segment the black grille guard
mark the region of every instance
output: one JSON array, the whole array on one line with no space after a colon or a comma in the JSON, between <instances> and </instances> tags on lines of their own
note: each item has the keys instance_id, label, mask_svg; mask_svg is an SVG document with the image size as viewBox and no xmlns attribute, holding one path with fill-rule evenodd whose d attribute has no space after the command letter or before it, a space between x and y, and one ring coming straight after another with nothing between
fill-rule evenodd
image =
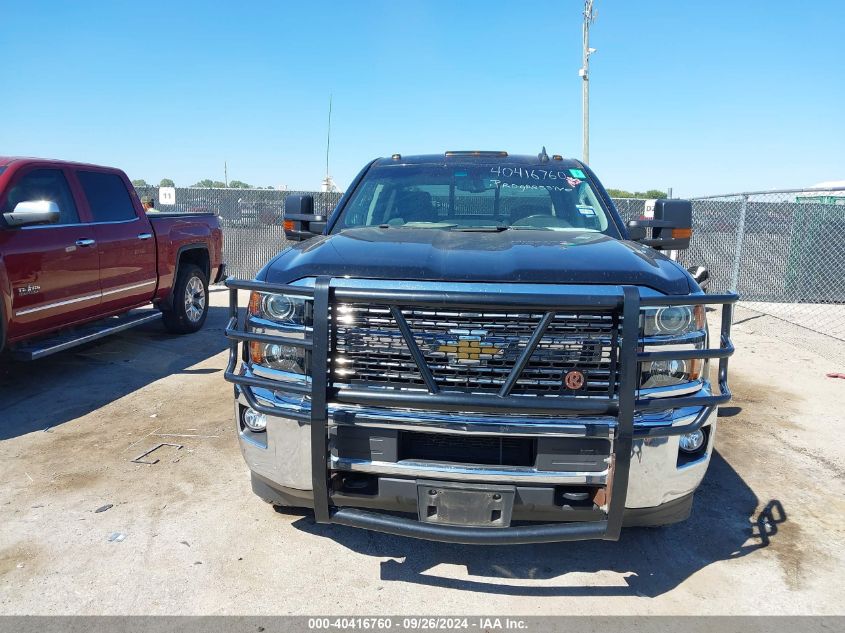
<instances>
[{"instance_id":1,"label":"black grille guard","mask_svg":"<svg viewBox=\"0 0 845 633\"><path fill-rule=\"evenodd\" d=\"M691 423L680 426L634 427L634 411L659 411L691 406L712 407L729 402L728 359L735 351L729 335L736 294L641 297L637 286L617 286L618 292L598 295L505 294L348 288L332 287L330 277L318 277L313 288L233 279L225 281L230 291L230 318L225 331L230 341L229 360L224 376L257 412L297 419L311 425L312 475L315 521L339 524L428 540L472 544L511 544L594 539L617 540L620 536L627 492L633 439L681 435L700 429L708 416L698 415ZM610 502L604 520L491 528L438 525L356 508L332 508L329 494L328 407L330 400L344 405L378 405L438 411L514 412L552 416L583 415L606 415L616 418L610 481L606 484ZM498 394L480 395L442 392L436 384L398 306L416 306L434 308L477 308L481 305L489 310L519 308L546 312ZM543 398L510 395L513 388L556 311L576 310L616 311L623 316L619 349L620 380L615 397L560 396ZM330 302L388 305L429 392L330 388L328 370ZM718 349L640 352L639 337L640 308L675 305L723 305ZM308 298L313 322L311 337L302 339L248 332L239 319L238 290L280 293ZM718 376L720 394L637 399L639 363L667 359L719 359ZM237 373L239 342L244 342L242 359L248 358L247 344L251 341L298 346L311 352L311 385L298 385ZM252 386L311 397L310 415L261 405L252 392Z\"/></svg>"}]
</instances>

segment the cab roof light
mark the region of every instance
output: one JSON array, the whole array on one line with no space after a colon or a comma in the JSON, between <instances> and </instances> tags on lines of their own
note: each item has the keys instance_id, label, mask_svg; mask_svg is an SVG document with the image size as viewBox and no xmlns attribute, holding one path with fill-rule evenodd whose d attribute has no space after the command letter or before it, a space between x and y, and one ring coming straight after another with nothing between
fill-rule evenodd
<instances>
[{"instance_id":1,"label":"cab roof light","mask_svg":"<svg viewBox=\"0 0 845 633\"><path fill-rule=\"evenodd\" d=\"M398 153L395 153L391 155L392 160L397 160L395 161L401 160L402 156Z\"/></svg>"},{"instance_id":2,"label":"cab roof light","mask_svg":"<svg viewBox=\"0 0 845 633\"><path fill-rule=\"evenodd\" d=\"M563 157L562 156L558 154L554 154L552 157L553 160L558 161L562 161L563 159Z\"/></svg>"},{"instance_id":3,"label":"cab roof light","mask_svg":"<svg viewBox=\"0 0 845 633\"><path fill-rule=\"evenodd\" d=\"M505 151L484 151L475 150L471 151L445 151L445 157L460 156L492 157L502 157L500 158L508 157L508 153Z\"/></svg>"}]
</instances>

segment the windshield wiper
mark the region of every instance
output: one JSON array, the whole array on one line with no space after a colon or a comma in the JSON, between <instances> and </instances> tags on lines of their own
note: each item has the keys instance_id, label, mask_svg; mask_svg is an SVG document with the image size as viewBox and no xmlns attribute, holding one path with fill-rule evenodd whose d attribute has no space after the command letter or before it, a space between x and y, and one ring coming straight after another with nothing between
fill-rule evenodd
<instances>
[{"instance_id":1,"label":"windshield wiper","mask_svg":"<svg viewBox=\"0 0 845 633\"><path fill-rule=\"evenodd\" d=\"M450 229L451 231L464 232L500 232L508 230L513 227L505 225L498 225L494 226L477 226L455 227Z\"/></svg>"}]
</instances>

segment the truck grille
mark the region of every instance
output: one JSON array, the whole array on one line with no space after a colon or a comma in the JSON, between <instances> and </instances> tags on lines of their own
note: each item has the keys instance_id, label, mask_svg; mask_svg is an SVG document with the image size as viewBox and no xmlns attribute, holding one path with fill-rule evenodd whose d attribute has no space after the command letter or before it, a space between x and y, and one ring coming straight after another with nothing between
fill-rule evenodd
<instances>
[{"instance_id":1,"label":"truck grille","mask_svg":"<svg viewBox=\"0 0 845 633\"><path fill-rule=\"evenodd\" d=\"M470 311L405 307L400 309L439 388L443 391L471 393L496 393L504 383L543 317L540 311ZM575 395L613 396L618 382L618 344L619 315L609 312L558 313L540 341L512 391L514 395L556 396L574 394L564 385L564 376L571 370L581 371L586 379L584 386ZM426 390L425 384L388 306L348 304L338 304L332 308L333 337L330 372L334 387L377 388Z\"/></svg>"},{"instance_id":2,"label":"truck grille","mask_svg":"<svg viewBox=\"0 0 845 633\"><path fill-rule=\"evenodd\" d=\"M398 460L432 461L471 464L520 466L528 467L534 466L536 457L536 439L527 437L487 436L467 436L404 431L399 434Z\"/></svg>"}]
</instances>

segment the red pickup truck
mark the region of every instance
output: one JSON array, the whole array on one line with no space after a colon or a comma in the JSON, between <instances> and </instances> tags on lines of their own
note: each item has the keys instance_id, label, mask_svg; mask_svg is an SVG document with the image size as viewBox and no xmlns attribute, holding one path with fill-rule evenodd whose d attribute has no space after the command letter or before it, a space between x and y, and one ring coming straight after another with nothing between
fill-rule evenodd
<instances>
[{"instance_id":1,"label":"red pickup truck","mask_svg":"<svg viewBox=\"0 0 845 633\"><path fill-rule=\"evenodd\" d=\"M225 277L225 266L222 261L222 231L214 214L145 213L128 177L118 169L54 160L0 157L0 350L9 349L19 358L35 359L162 316L168 330L178 333L193 333L202 327L208 312L208 285Z\"/></svg>"}]
</instances>

